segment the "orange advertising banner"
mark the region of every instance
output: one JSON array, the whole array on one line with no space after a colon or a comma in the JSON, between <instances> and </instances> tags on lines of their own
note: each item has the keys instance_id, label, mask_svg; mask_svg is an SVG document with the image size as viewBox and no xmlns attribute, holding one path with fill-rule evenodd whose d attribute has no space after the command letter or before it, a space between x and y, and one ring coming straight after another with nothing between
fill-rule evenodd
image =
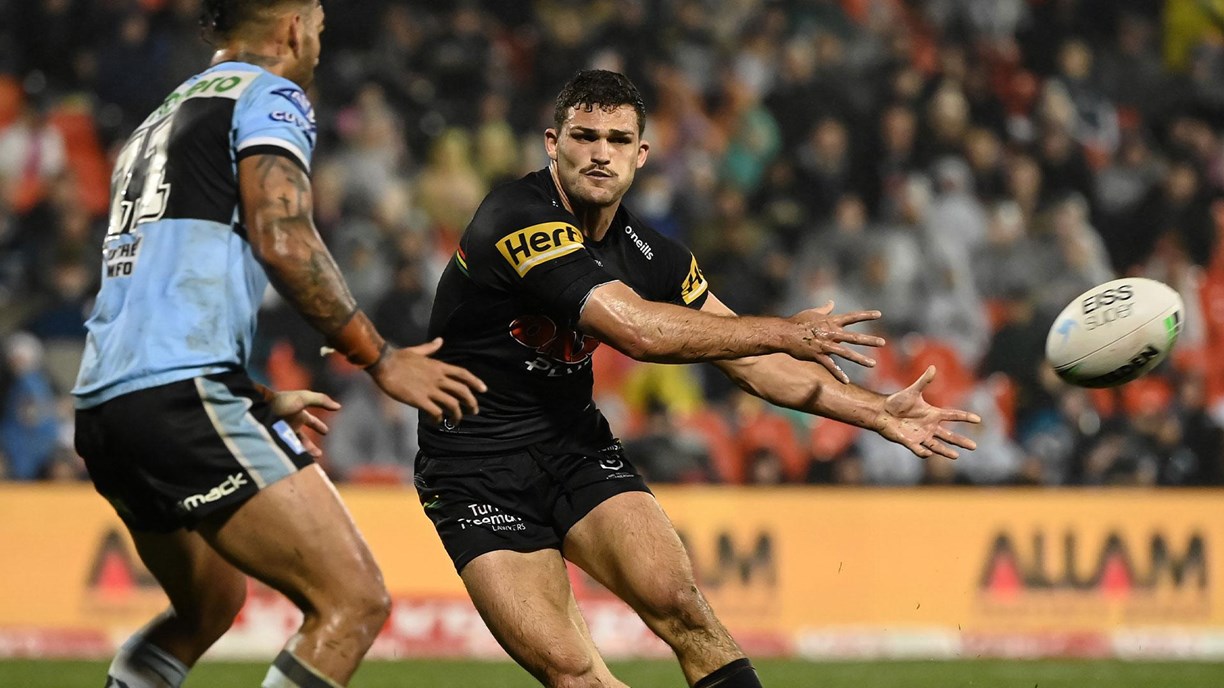
<instances>
[{"instance_id":1,"label":"orange advertising banner","mask_svg":"<svg viewBox=\"0 0 1224 688\"><path fill-rule=\"evenodd\" d=\"M1166 656L1224 657L1224 529L1219 492L1206 491L725 488L658 488L658 496L686 542L703 589L723 621L754 655L853 656ZM86 485L0 485L0 645L0 655L103 655L166 604L111 508ZM374 656L496 656L500 652L466 599L460 582L410 488L347 488L341 492L381 565L396 607L373 652ZM624 605L575 568L570 578L599 645L610 655L661 655L667 652ZM217 646L219 655L271 654L297 624L297 612L276 594L255 585L234 630Z\"/></svg>"}]
</instances>

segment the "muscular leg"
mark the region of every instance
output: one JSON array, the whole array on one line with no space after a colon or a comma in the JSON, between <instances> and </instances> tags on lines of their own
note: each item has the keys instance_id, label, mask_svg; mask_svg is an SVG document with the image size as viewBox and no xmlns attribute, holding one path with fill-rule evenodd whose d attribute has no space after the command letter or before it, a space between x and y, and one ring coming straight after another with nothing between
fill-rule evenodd
<instances>
[{"instance_id":1,"label":"muscular leg","mask_svg":"<svg viewBox=\"0 0 1224 688\"><path fill-rule=\"evenodd\" d=\"M594 645L587 627L578 610L570 585L564 562L556 550L547 549L528 553L501 550L481 555L464 567L461 576L473 602L493 634L510 655L542 683L551 688L626 687L613 677Z\"/></svg>"},{"instance_id":2,"label":"muscular leg","mask_svg":"<svg viewBox=\"0 0 1224 688\"><path fill-rule=\"evenodd\" d=\"M198 531L213 548L238 569L283 593L303 611L305 618L299 631L286 645L286 650L314 673L335 684L346 685L386 620L390 603L378 567L336 491L319 467L313 464L259 492L227 517L203 523Z\"/></svg>"},{"instance_id":3,"label":"muscular leg","mask_svg":"<svg viewBox=\"0 0 1224 688\"><path fill-rule=\"evenodd\" d=\"M213 551L199 535L185 530L164 534L132 530L132 535L138 554L169 597L171 608L155 619L127 642L117 655L108 672L121 686L177 686L186 670L229 628L245 600L246 588L245 577Z\"/></svg>"},{"instance_id":4,"label":"muscular leg","mask_svg":"<svg viewBox=\"0 0 1224 688\"><path fill-rule=\"evenodd\" d=\"M651 629L673 649L690 684L694 684L731 663L744 658L744 654L718 619L696 585L689 558L672 524L652 495L642 492L630 492L617 495L603 502L572 527L565 540L565 555L633 607Z\"/></svg>"}]
</instances>

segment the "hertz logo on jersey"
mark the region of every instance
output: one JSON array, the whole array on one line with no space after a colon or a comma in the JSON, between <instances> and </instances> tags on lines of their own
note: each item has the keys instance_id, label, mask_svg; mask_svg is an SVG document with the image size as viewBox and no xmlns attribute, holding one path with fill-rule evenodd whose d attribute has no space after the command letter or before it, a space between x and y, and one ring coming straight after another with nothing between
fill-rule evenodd
<instances>
[{"instance_id":1,"label":"hertz logo on jersey","mask_svg":"<svg viewBox=\"0 0 1224 688\"><path fill-rule=\"evenodd\" d=\"M681 295L685 304L690 304L704 293L707 289L708 285L698 265L695 257L693 257L689 272L681 288Z\"/></svg>"},{"instance_id":2,"label":"hertz logo on jersey","mask_svg":"<svg viewBox=\"0 0 1224 688\"><path fill-rule=\"evenodd\" d=\"M551 222L536 225L514 232L497 241L497 249L513 267L520 276L525 276L533 267L568 254L583 248L583 236L574 226L561 222Z\"/></svg>"}]
</instances>

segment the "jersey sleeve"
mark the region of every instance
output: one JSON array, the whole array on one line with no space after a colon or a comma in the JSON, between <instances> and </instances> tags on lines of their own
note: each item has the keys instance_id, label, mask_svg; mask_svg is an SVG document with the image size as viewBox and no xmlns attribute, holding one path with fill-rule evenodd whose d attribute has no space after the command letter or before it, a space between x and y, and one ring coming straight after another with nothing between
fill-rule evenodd
<instances>
[{"instance_id":1,"label":"jersey sleeve","mask_svg":"<svg viewBox=\"0 0 1224 688\"><path fill-rule=\"evenodd\" d=\"M312 154L316 143L317 131L314 110L306 94L297 86L286 80L266 78L258 81L243 96L237 105L234 115L234 143L237 160L256 154L277 154L287 156L301 166L304 171L309 172Z\"/></svg>"},{"instance_id":2,"label":"jersey sleeve","mask_svg":"<svg viewBox=\"0 0 1224 688\"><path fill-rule=\"evenodd\" d=\"M664 276L663 293L668 294L666 300L674 304L698 310L704 305L709 293L708 285L695 256L683 245L673 240L665 238L662 245L666 251L664 263L666 267Z\"/></svg>"},{"instance_id":3,"label":"jersey sleeve","mask_svg":"<svg viewBox=\"0 0 1224 688\"><path fill-rule=\"evenodd\" d=\"M567 214L560 212L514 212L502 222L491 223L487 231L470 232L465 236L456 260L474 281L505 290L519 293L534 301L542 303L552 313L576 322L588 295L595 287L616 280L594 258L585 247L583 235Z\"/></svg>"}]
</instances>

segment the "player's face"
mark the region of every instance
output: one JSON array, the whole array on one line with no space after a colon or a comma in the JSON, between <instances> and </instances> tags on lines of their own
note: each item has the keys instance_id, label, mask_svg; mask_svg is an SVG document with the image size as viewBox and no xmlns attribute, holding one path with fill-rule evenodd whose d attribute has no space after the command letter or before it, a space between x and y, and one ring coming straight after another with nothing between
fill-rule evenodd
<instances>
[{"instance_id":1,"label":"player's face","mask_svg":"<svg viewBox=\"0 0 1224 688\"><path fill-rule=\"evenodd\" d=\"M622 105L609 112L597 106L588 111L584 107L570 108L560 131L549 128L545 133L546 151L556 166L558 179L567 197L573 202L600 207L610 206L620 201L632 183L636 172L646 161L649 145L639 137L637 114L631 105Z\"/></svg>"},{"instance_id":2,"label":"player's face","mask_svg":"<svg viewBox=\"0 0 1224 688\"><path fill-rule=\"evenodd\" d=\"M313 83L315 69L318 64L321 51L321 41L320 36L324 28L325 20L324 12L321 2L316 2L299 14L297 23L298 47L292 75L286 76L306 90Z\"/></svg>"}]
</instances>

